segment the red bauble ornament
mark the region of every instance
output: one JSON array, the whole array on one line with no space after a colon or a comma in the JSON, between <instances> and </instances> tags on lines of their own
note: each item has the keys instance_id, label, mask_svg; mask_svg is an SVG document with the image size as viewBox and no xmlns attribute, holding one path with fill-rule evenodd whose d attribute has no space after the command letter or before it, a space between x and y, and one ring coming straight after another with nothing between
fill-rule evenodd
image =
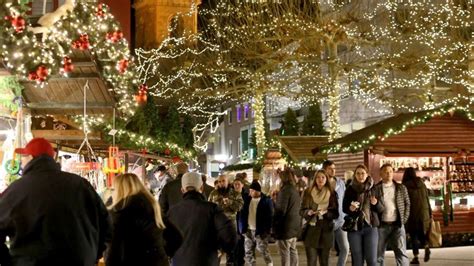
<instances>
[{"instance_id":1,"label":"red bauble ornament","mask_svg":"<svg viewBox=\"0 0 474 266\"><path fill-rule=\"evenodd\" d=\"M117 69L121 74L125 73L127 69L129 64L129 60L125 59L120 60L117 64Z\"/></svg>"},{"instance_id":2,"label":"red bauble ornament","mask_svg":"<svg viewBox=\"0 0 474 266\"><path fill-rule=\"evenodd\" d=\"M144 94L147 92L148 88L149 87L145 84L141 84L139 87L139 93Z\"/></svg>"},{"instance_id":3,"label":"red bauble ornament","mask_svg":"<svg viewBox=\"0 0 474 266\"><path fill-rule=\"evenodd\" d=\"M36 75L36 71L33 71L29 72L28 76L28 80L33 81L37 80L38 78L37 73Z\"/></svg>"},{"instance_id":4,"label":"red bauble ornament","mask_svg":"<svg viewBox=\"0 0 474 266\"><path fill-rule=\"evenodd\" d=\"M48 76L48 70L46 66L42 65L37 68L36 73L38 77L38 79L43 79L44 82L45 78Z\"/></svg>"},{"instance_id":5,"label":"red bauble ornament","mask_svg":"<svg viewBox=\"0 0 474 266\"><path fill-rule=\"evenodd\" d=\"M100 17L104 17L105 15L106 7L105 5L101 3L101 5L100 3L97 7L97 10L96 15Z\"/></svg>"},{"instance_id":6,"label":"red bauble ornament","mask_svg":"<svg viewBox=\"0 0 474 266\"><path fill-rule=\"evenodd\" d=\"M119 31L114 32L114 37L115 37L117 41L123 38L123 32L119 30Z\"/></svg>"},{"instance_id":7,"label":"red bauble ornament","mask_svg":"<svg viewBox=\"0 0 474 266\"><path fill-rule=\"evenodd\" d=\"M140 93L137 95L135 95L135 99L138 104L140 105L144 105L147 101L147 95L145 94L140 94Z\"/></svg>"},{"instance_id":8,"label":"red bauble ornament","mask_svg":"<svg viewBox=\"0 0 474 266\"><path fill-rule=\"evenodd\" d=\"M82 42L78 40L74 41L73 40L72 47L75 49L80 49L82 44Z\"/></svg>"},{"instance_id":9,"label":"red bauble ornament","mask_svg":"<svg viewBox=\"0 0 474 266\"><path fill-rule=\"evenodd\" d=\"M24 18L20 16L16 16L18 17L14 17L10 19L12 26L16 29L14 30L18 33L22 32L25 28L26 24L26 22Z\"/></svg>"},{"instance_id":10,"label":"red bauble ornament","mask_svg":"<svg viewBox=\"0 0 474 266\"><path fill-rule=\"evenodd\" d=\"M176 156L172 158L173 163L177 163L182 161L180 157L178 156Z\"/></svg>"},{"instance_id":11,"label":"red bauble ornament","mask_svg":"<svg viewBox=\"0 0 474 266\"><path fill-rule=\"evenodd\" d=\"M164 150L164 154L166 155L170 155L171 152L169 148L167 148Z\"/></svg>"},{"instance_id":12,"label":"red bauble ornament","mask_svg":"<svg viewBox=\"0 0 474 266\"><path fill-rule=\"evenodd\" d=\"M90 47L90 43L87 41L83 42L82 41L80 48L78 49L83 50L88 50Z\"/></svg>"}]
</instances>

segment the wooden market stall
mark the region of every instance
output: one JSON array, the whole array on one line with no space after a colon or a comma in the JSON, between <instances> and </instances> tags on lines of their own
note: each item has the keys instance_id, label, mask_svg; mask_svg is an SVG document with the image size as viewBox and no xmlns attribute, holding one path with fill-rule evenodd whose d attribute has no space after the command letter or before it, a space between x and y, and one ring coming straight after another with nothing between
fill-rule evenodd
<instances>
[{"instance_id":1,"label":"wooden market stall","mask_svg":"<svg viewBox=\"0 0 474 266\"><path fill-rule=\"evenodd\" d=\"M394 179L400 182L405 168L412 167L418 169L417 174L424 179L427 186L431 192L431 202L435 219L443 221L443 233L454 233L465 232L474 233L474 168L474 119L472 115L472 110L450 109L439 109L435 110L397 115L340 138L319 149L314 149L313 152L328 151L328 159L335 161L338 166L338 175L342 175L345 170L353 170L356 164L363 163L369 167L370 174L376 181L380 180L379 169L385 162L394 165L395 174Z\"/></svg>"}]
</instances>

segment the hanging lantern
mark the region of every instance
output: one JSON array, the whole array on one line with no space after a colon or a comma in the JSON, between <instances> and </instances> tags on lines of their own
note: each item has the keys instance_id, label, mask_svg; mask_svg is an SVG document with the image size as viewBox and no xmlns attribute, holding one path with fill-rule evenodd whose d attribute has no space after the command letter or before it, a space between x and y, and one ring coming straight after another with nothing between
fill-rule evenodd
<instances>
[{"instance_id":1,"label":"hanging lantern","mask_svg":"<svg viewBox=\"0 0 474 266\"><path fill-rule=\"evenodd\" d=\"M103 172L106 174L119 174L125 172L125 168L124 164L123 167L120 162L120 160L118 156L119 151L118 147L114 146L110 146L109 149L109 157L104 160Z\"/></svg>"}]
</instances>

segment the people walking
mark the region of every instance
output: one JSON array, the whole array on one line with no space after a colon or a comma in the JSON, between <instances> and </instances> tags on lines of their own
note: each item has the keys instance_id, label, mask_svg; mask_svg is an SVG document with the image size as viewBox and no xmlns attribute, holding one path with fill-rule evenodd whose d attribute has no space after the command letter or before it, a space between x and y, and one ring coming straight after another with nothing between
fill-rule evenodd
<instances>
[{"instance_id":1,"label":"people walking","mask_svg":"<svg viewBox=\"0 0 474 266\"><path fill-rule=\"evenodd\" d=\"M273 225L273 230L274 236L278 245L281 258L281 265L286 266L294 266L298 265L298 254L296 246L297 238L301 228L301 217L299 213L301 206L301 198L295 186L295 177L293 171L288 168L280 172L281 188L277 195L275 203Z\"/></svg>"},{"instance_id":2,"label":"people walking","mask_svg":"<svg viewBox=\"0 0 474 266\"><path fill-rule=\"evenodd\" d=\"M334 220L339 217L338 208L337 196L329 182L329 178L324 170L318 170L315 174L314 181L311 187L306 190L303 198L303 202L301 208L301 214L307 222L303 238L307 259L308 266L316 266L318 260L320 266L328 265L329 261L329 253L334 241Z\"/></svg>"},{"instance_id":3,"label":"people walking","mask_svg":"<svg viewBox=\"0 0 474 266\"><path fill-rule=\"evenodd\" d=\"M387 245L390 243L395 254L396 264L404 266L409 264L406 249L406 241L405 224L407 223L410 213L410 202L407 189L404 185L398 183L393 180L393 167L389 164L384 164L380 169L380 173L382 181L375 185L373 189L373 196L370 202L375 205L379 216L380 221L377 257L377 262L379 266L384 266L384 257Z\"/></svg>"},{"instance_id":4,"label":"people walking","mask_svg":"<svg viewBox=\"0 0 474 266\"><path fill-rule=\"evenodd\" d=\"M261 253L267 266L273 266L273 261L268 249L268 238L271 232L273 211L273 204L271 198L261 192L261 187L257 180L254 180L250 186L250 197L244 198L244 205L241 211L241 215L239 221L239 231L245 236L245 259L246 265L252 266L256 265L255 249Z\"/></svg>"},{"instance_id":5,"label":"people walking","mask_svg":"<svg viewBox=\"0 0 474 266\"><path fill-rule=\"evenodd\" d=\"M337 194L338 206L338 210L339 216L334 222L334 230L335 242L339 250L338 257L337 266L344 266L347 260L349 252L349 245L347 233L342 228L344 221L345 214L342 207L343 203L343 198L346 189L345 180L339 177L336 177L336 166L334 162L329 160L323 162L322 170L323 168L328 176L328 180L333 189Z\"/></svg>"},{"instance_id":6,"label":"people walking","mask_svg":"<svg viewBox=\"0 0 474 266\"><path fill-rule=\"evenodd\" d=\"M241 193L235 191L229 184L228 177L225 175L220 175L217 180L218 180L217 186L210 194L208 200L218 205L224 212L224 214L233 222L235 232L237 232L236 215L238 211L240 211L243 205L243 201ZM235 261L234 256L234 252L232 251L226 253L227 261L227 265L234 265Z\"/></svg>"},{"instance_id":7,"label":"people walking","mask_svg":"<svg viewBox=\"0 0 474 266\"><path fill-rule=\"evenodd\" d=\"M152 177L153 178L150 183L151 184L151 188L157 200L159 199L164 186L173 180L173 178L167 173L166 168L164 165L159 165L155 170Z\"/></svg>"},{"instance_id":8,"label":"people walking","mask_svg":"<svg viewBox=\"0 0 474 266\"><path fill-rule=\"evenodd\" d=\"M95 265L102 256L105 246L105 240L110 234L109 214L100 197L87 180L77 175L61 171L60 167L54 159L55 153L50 143L45 138L34 138L23 148L19 148L14 151L21 156L21 164L23 168L22 177L11 184L0 196L0 242L5 254L5 238L10 237L9 254L12 258L1 257L2 265L24 266L37 265L59 266L63 265L86 266Z\"/></svg>"},{"instance_id":9,"label":"people walking","mask_svg":"<svg viewBox=\"0 0 474 266\"><path fill-rule=\"evenodd\" d=\"M238 229L238 238L236 247L234 251L234 261L236 266L243 266L245 263L244 256L245 258L245 248L244 244L245 240L244 235ZM244 189L244 182L242 178L242 176L238 177L235 178L233 182L233 186L235 191L241 194L243 200L249 197L250 197L248 192ZM236 220L237 224L240 219L241 213L240 209L238 213L237 211Z\"/></svg>"},{"instance_id":10,"label":"people walking","mask_svg":"<svg viewBox=\"0 0 474 266\"><path fill-rule=\"evenodd\" d=\"M346 219L352 222L353 228L344 228L349 231L347 234L352 256L352 266L363 266L365 261L368 266L375 266L377 262L377 252L378 234L379 218L375 210L375 206L371 204L371 190L373 186L373 179L368 174L368 168L364 165L358 165L355 169L352 181L346 190L343 199L343 210L347 215Z\"/></svg>"},{"instance_id":11,"label":"people walking","mask_svg":"<svg viewBox=\"0 0 474 266\"><path fill-rule=\"evenodd\" d=\"M166 215L170 207L182 200L181 183L181 179L184 174L188 172L188 164L182 162L177 165L177 174L176 178L165 185L162 190L159 198L159 202L163 215Z\"/></svg>"},{"instance_id":12,"label":"people walking","mask_svg":"<svg viewBox=\"0 0 474 266\"><path fill-rule=\"evenodd\" d=\"M169 265L168 255L172 256L181 243L177 237L164 239L164 233L166 229L161 216L161 211L157 202L135 174L127 173L128 174L119 175L114 178L114 184L113 203L110 208L113 225L113 232L109 247L107 250L106 265L111 266L137 265L144 266L162 266ZM168 254L164 251L166 247Z\"/></svg>"},{"instance_id":13,"label":"people walking","mask_svg":"<svg viewBox=\"0 0 474 266\"><path fill-rule=\"evenodd\" d=\"M191 172L183 175L181 179L182 189L184 193L183 200L172 206L168 212L167 219L169 223L178 229L182 236L183 242L172 258L172 265L177 266L199 265L200 266L215 266L219 265L217 253L219 248L227 253L232 251L236 244L237 234L232 222L216 204L206 200L202 194L202 182L201 175L197 173Z\"/></svg>"},{"instance_id":14,"label":"people walking","mask_svg":"<svg viewBox=\"0 0 474 266\"><path fill-rule=\"evenodd\" d=\"M416 175L415 168L410 167L405 170L402 183L406 186L410 201L410 215L406 224L406 231L410 236L414 257L410 264L419 264L419 247L425 248L424 262L428 262L430 258L431 251L430 251L427 239L428 230L429 230L432 213L431 207L429 203L428 191L422 179Z\"/></svg>"}]
</instances>

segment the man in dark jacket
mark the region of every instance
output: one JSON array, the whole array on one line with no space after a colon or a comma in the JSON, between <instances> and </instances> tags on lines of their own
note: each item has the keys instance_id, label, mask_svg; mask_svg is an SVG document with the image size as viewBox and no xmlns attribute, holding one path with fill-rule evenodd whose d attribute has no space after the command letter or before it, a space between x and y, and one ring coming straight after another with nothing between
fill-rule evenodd
<instances>
[{"instance_id":1,"label":"man in dark jacket","mask_svg":"<svg viewBox=\"0 0 474 266\"><path fill-rule=\"evenodd\" d=\"M296 247L297 237L301 227L301 217L299 213L301 206L301 198L295 186L295 177L291 169L288 168L281 172L280 171L281 188L277 195L275 203L275 212L273 222L273 231L278 245L281 258L281 264L284 266L294 266L298 265L298 253Z\"/></svg>"},{"instance_id":2,"label":"man in dark jacket","mask_svg":"<svg viewBox=\"0 0 474 266\"><path fill-rule=\"evenodd\" d=\"M95 265L105 248L105 241L110 231L108 213L102 201L87 180L77 175L61 171L59 166L54 159L54 150L48 141L42 138L34 138L25 147L14 151L22 156L23 176L10 185L0 198L0 242L3 246L7 236L11 239L9 252L11 256L11 264L20 266L39 265L58 266L62 265L85 266ZM1 265L9 265L8 262L3 261Z\"/></svg>"},{"instance_id":3,"label":"man in dark jacket","mask_svg":"<svg viewBox=\"0 0 474 266\"><path fill-rule=\"evenodd\" d=\"M183 195L183 200L171 207L168 213L167 218L168 222L175 226L182 235L183 243L172 258L172 265L181 266L193 265L206 266L219 266L217 254L217 250L221 249L225 252L231 252L236 245L237 235L231 221L216 204L206 201L202 194L202 183L201 176L197 173L185 173L181 179Z\"/></svg>"},{"instance_id":4,"label":"man in dark jacket","mask_svg":"<svg viewBox=\"0 0 474 266\"><path fill-rule=\"evenodd\" d=\"M170 208L172 206L182 200L181 183L181 179L184 174L188 172L188 165L183 162L177 165L177 170L178 174L175 179L171 181L164 186L162 190L159 198L159 202L162 212L163 216L165 216Z\"/></svg>"},{"instance_id":5,"label":"man in dark jacket","mask_svg":"<svg viewBox=\"0 0 474 266\"><path fill-rule=\"evenodd\" d=\"M257 180L254 180L250 186L250 197L246 196L244 200L244 205L240 213L239 226L239 232L245 236L245 257L246 265L256 265L255 248L261 253L267 266L273 265L273 261L268 249L268 238L271 232L273 211L273 204L271 198L262 193L261 192L261 187Z\"/></svg>"},{"instance_id":6,"label":"man in dark jacket","mask_svg":"<svg viewBox=\"0 0 474 266\"><path fill-rule=\"evenodd\" d=\"M380 173L382 181L375 185L372 189L373 192L370 200L379 216L380 224L378 231L379 235L377 254L377 265L384 266L384 256L388 242L391 242L395 255L397 265L408 266L409 264L406 248L406 235L404 226L408 220L410 213L410 202L408 193L406 187L402 184L397 183L393 179L393 167L389 164L384 164L380 169Z\"/></svg>"}]
</instances>

